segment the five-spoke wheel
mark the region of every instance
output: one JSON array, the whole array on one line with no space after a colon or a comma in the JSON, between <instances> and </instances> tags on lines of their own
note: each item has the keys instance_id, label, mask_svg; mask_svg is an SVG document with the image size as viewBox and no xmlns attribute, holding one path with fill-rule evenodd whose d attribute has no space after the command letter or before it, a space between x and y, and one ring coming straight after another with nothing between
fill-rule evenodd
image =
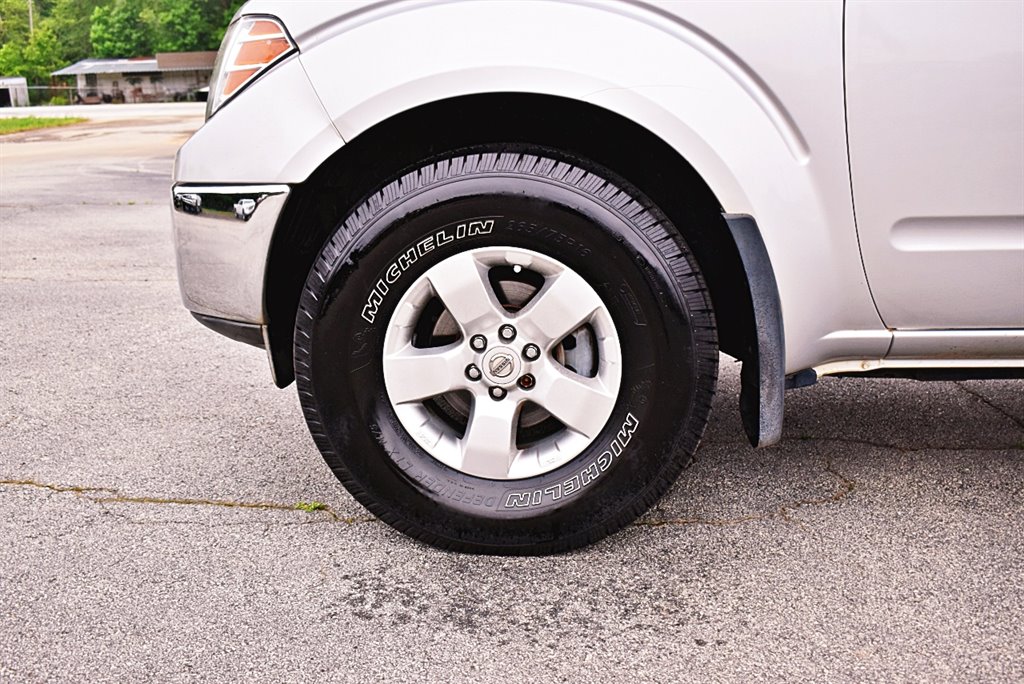
<instances>
[{"instance_id":1,"label":"five-spoke wheel","mask_svg":"<svg viewBox=\"0 0 1024 684\"><path fill-rule=\"evenodd\" d=\"M384 342L383 365L387 393L401 422L421 447L440 462L467 474L493 479L519 479L544 474L572 460L588 446L605 425L615 404L622 376L620 343L610 313L593 287L569 267L537 252L511 247L480 248L450 256L429 269L403 295L390 322Z\"/></svg>"}]
</instances>

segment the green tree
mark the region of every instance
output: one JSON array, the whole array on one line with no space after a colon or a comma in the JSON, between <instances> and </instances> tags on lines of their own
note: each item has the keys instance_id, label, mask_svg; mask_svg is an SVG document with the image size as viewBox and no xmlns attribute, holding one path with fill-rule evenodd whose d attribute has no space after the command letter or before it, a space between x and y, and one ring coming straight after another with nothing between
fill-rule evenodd
<instances>
[{"instance_id":1,"label":"green tree","mask_svg":"<svg viewBox=\"0 0 1024 684\"><path fill-rule=\"evenodd\" d=\"M21 76L33 83L46 82L50 77L50 73L56 69L61 62L59 54L59 41L51 30L44 26L35 30L28 42L8 41L0 49L0 74L7 76Z\"/></svg>"},{"instance_id":2,"label":"green tree","mask_svg":"<svg viewBox=\"0 0 1024 684\"><path fill-rule=\"evenodd\" d=\"M108 0L56 0L47 16L43 20L41 24L52 31L54 35L59 36L59 56L64 66L92 55L92 45L90 39L91 17L96 7L105 4Z\"/></svg>"},{"instance_id":3,"label":"green tree","mask_svg":"<svg viewBox=\"0 0 1024 684\"><path fill-rule=\"evenodd\" d=\"M93 56L106 58L117 57L132 57L153 54L152 27L145 14L153 14L152 9L142 0L114 0L108 4L97 6L93 11L91 19L90 38L93 50Z\"/></svg>"},{"instance_id":4,"label":"green tree","mask_svg":"<svg viewBox=\"0 0 1024 684\"><path fill-rule=\"evenodd\" d=\"M211 0L210 15L210 21L217 25L218 27L214 34L214 45L208 49L218 49L228 26L234 15L246 0Z\"/></svg>"},{"instance_id":5,"label":"green tree","mask_svg":"<svg viewBox=\"0 0 1024 684\"><path fill-rule=\"evenodd\" d=\"M218 25L211 25L209 17L204 15L203 6L210 3L185 0L165 0L159 3L155 13L156 23L156 35L155 48L157 52L176 52L209 49Z\"/></svg>"},{"instance_id":6,"label":"green tree","mask_svg":"<svg viewBox=\"0 0 1024 684\"><path fill-rule=\"evenodd\" d=\"M28 6L24 0L0 0L0 45L0 49L6 48L12 43L24 44L28 41L29 35Z\"/></svg>"},{"instance_id":7,"label":"green tree","mask_svg":"<svg viewBox=\"0 0 1024 684\"><path fill-rule=\"evenodd\" d=\"M157 52L173 52L217 49L227 24L243 0L108 0L94 9L91 18L91 41L94 57L122 57L148 55Z\"/></svg>"},{"instance_id":8,"label":"green tree","mask_svg":"<svg viewBox=\"0 0 1024 684\"><path fill-rule=\"evenodd\" d=\"M34 32L30 31L28 1L24 0L0 0L0 76L22 76L33 82L48 80L51 65L60 61L56 53L58 43L52 31L45 30L42 24L43 15L50 9L51 3L47 0L36 0L33 5L33 22L36 28Z\"/></svg>"},{"instance_id":9,"label":"green tree","mask_svg":"<svg viewBox=\"0 0 1024 684\"><path fill-rule=\"evenodd\" d=\"M151 0L155 13L156 23L154 27L156 37L156 51L166 52L206 50L217 50L230 19L245 0Z\"/></svg>"},{"instance_id":10,"label":"green tree","mask_svg":"<svg viewBox=\"0 0 1024 684\"><path fill-rule=\"evenodd\" d=\"M50 73L60 67L61 63L60 52L60 42L54 32L44 24L35 30L23 51L24 62L21 75L35 82L44 82L50 78Z\"/></svg>"},{"instance_id":11,"label":"green tree","mask_svg":"<svg viewBox=\"0 0 1024 684\"><path fill-rule=\"evenodd\" d=\"M227 25L243 0L32 0L34 32L30 30L28 0L0 0L0 75L22 75L35 82L46 82L51 72L87 57L132 57L167 52L217 49Z\"/></svg>"}]
</instances>

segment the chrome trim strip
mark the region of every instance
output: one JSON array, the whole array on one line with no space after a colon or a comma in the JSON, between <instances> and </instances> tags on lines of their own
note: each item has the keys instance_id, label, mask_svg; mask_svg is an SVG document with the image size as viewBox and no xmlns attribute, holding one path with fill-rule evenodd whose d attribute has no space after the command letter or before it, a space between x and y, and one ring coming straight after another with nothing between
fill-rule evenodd
<instances>
[{"instance_id":1,"label":"chrome trim strip","mask_svg":"<svg viewBox=\"0 0 1024 684\"><path fill-rule=\"evenodd\" d=\"M876 371L880 369L935 368L1024 368L1024 358L1014 359L872 359L839 361L827 363L813 368L818 377L841 373L852 373Z\"/></svg>"},{"instance_id":2,"label":"chrome trim strip","mask_svg":"<svg viewBox=\"0 0 1024 684\"><path fill-rule=\"evenodd\" d=\"M172 217L180 287L184 305L192 312L261 326L266 323L263 305L263 290L266 265L274 229L290 192L288 185L215 185L179 184L172 188Z\"/></svg>"}]
</instances>

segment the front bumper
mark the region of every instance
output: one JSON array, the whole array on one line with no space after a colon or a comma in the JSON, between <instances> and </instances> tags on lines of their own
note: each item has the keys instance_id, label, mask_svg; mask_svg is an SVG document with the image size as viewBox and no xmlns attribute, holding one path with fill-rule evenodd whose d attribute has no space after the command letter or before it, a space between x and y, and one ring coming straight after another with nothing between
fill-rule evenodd
<instances>
[{"instance_id":1,"label":"front bumper","mask_svg":"<svg viewBox=\"0 0 1024 684\"><path fill-rule=\"evenodd\" d=\"M266 325L263 297L266 267L274 229L289 195L288 185L221 185L177 184L172 189L172 217L180 290L185 307L198 316L260 326Z\"/></svg>"}]
</instances>

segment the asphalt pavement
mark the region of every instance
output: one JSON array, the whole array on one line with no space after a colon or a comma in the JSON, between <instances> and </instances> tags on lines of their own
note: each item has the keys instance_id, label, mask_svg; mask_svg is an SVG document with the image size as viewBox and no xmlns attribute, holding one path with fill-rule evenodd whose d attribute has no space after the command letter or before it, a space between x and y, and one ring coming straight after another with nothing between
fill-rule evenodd
<instances>
[{"instance_id":1,"label":"asphalt pavement","mask_svg":"<svg viewBox=\"0 0 1024 684\"><path fill-rule=\"evenodd\" d=\"M372 518L337 483L306 432L294 389L275 389L262 351L220 337L195 323L179 303L169 222L169 179L174 151L201 122L201 106L148 106L146 115L127 106L88 124L0 137L0 681L655 681L1024 681L1024 381L918 383L913 381L832 379L787 394L785 441L757 452L744 443L737 413L738 367L725 358L712 420L695 464L661 503L638 523L591 548L555 557L506 559L445 553L412 541ZM322 510L297 510L299 502L321 502Z\"/></svg>"}]
</instances>

